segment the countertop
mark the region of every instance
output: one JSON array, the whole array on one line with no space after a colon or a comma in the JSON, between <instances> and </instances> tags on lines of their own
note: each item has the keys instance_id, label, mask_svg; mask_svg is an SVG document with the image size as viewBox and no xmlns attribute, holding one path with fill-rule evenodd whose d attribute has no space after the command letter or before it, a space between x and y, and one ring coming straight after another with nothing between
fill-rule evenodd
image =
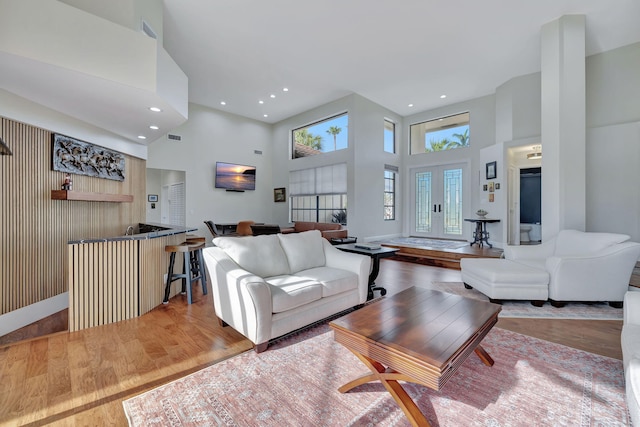
<instances>
[{"instance_id":1,"label":"countertop","mask_svg":"<svg viewBox=\"0 0 640 427\"><path fill-rule=\"evenodd\" d=\"M76 244L102 242L108 242L134 240L145 240L196 231L197 227L179 226L155 223L139 223L134 232L134 234L130 235L123 235L112 237L94 238L90 238L75 240L70 240L68 244Z\"/></svg>"}]
</instances>

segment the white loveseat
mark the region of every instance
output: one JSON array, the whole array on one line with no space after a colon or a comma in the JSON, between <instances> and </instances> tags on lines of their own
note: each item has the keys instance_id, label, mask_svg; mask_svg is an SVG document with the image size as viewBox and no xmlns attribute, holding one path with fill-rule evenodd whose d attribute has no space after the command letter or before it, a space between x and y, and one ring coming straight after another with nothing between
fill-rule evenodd
<instances>
[{"instance_id":1,"label":"white loveseat","mask_svg":"<svg viewBox=\"0 0 640 427\"><path fill-rule=\"evenodd\" d=\"M204 259L211 280L215 312L222 324L231 326L254 343L258 352L265 351L270 340L339 312L366 302L371 258L366 256L342 252L331 245L318 230L285 235L280 234L240 237L219 237L212 240L215 246L203 250Z\"/></svg>"},{"instance_id":2,"label":"white loveseat","mask_svg":"<svg viewBox=\"0 0 640 427\"><path fill-rule=\"evenodd\" d=\"M504 250L504 259L462 258L461 263L462 277L465 284L478 290L493 299L528 299L540 303L548 298L554 306L561 306L568 301L581 301L608 302L612 305L620 307L628 289L630 277L636 262L640 256L640 244L628 241L630 237L622 234L587 232L572 230L561 230L556 237L537 245L507 246Z\"/></svg>"}]
</instances>

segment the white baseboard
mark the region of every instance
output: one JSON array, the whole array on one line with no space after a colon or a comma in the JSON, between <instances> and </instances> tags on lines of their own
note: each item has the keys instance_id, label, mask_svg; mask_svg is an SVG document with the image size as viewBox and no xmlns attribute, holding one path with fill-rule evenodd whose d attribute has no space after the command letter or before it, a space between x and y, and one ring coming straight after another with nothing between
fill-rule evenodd
<instances>
[{"instance_id":1,"label":"white baseboard","mask_svg":"<svg viewBox=\"0 0 640 427\"><path fill-rule=\"evenodd\" d=\"M388 235L369 236L363 239L362 238L363 242L372 242L388 240L395 238L398 238L403 236L400 234L390 234Z\"/></svg>"},{"instance_id":2,"label":"white baseboard","mask_svg":"<svg viewBox=\"0 0 640 427\"><path fill-rule=\"evenodd\" d=\"M64 292L53 297L10 312L0 316L0 337L42 319L67 308L69 301L68 292Z\"/></svg>"}]
</instances>

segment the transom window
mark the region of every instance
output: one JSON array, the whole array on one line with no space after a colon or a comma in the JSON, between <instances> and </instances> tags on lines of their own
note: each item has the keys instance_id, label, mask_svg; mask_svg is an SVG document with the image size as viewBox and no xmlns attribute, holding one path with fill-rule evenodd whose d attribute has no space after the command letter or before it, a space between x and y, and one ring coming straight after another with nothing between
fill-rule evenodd
<instances>
[{"instance_id":1,"label":"transom window","mask_svg":"<svg viewBox=\"0 0 640 427\"><path fill-rule=\"evenodd\" d=\"M384 123L384 152L395 153L395 123L385 118Z\"/></svg>"},{"instance_id":2,"label":"transom window","mask_svg":"<svg viewBox=\"0 0 640 427\"><path fill-rule=\"evenodd\" d=\"M413 155L426 153L460 148L469 146L469 112L465 113L449 116L414 124L410 126L410 154Z\"/></svg>"},{"instance_id":3,"label":"transom window","mask_svg":"<svg viewBox=\"0 0 640 427\"><path fill-rule=\"evenodd\" d=\"M344 113L294 130L292 132L292 159L306 157L327 153L348 148L348 114Z\"/></svg>"}]
</instances>

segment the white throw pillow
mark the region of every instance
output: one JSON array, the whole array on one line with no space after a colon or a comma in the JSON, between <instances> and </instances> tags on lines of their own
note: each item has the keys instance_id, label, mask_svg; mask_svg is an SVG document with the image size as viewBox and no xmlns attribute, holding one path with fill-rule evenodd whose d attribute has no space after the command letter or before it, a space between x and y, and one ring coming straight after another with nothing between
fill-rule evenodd
<instances>
[{"instance_id":1,"label":"white throw pillow","mask_svg":"<svg viewBox=\"0 0 640 427\"><path fill-rule=\"evenodd\" d=\"M610 246L624 242L630 238L628 235L610 233L584 232L576 230L563 230L559 232L556 241L554 256L578 256L596 253Z\"/></svg>"},{"instance_id":2,"label":"white throw pillow","mask_svg":"<svg viewBox=\"0 0 640 427\"><path fill-rule=\"evenodd\" d=\"M281 245L287 258L291 273L293 274L302 270L324 266L326 263L321 232L317 230L306 231L306 232L286 234L277 234Z\"/></svg>"},{"instance_id":3,"label":"white throw pillow","mask_svg":"<svg viewBox=\"0 0 640 427\"><path fill-rule=\"evenodd\" d=\"M263 235L259 236L233 237L219 237L214 239L213 243L220 248L242 268L260 277L268 277L286 274L290 271L287 259L279 240L276 235Z\"/></svg>"}]
</instances>

